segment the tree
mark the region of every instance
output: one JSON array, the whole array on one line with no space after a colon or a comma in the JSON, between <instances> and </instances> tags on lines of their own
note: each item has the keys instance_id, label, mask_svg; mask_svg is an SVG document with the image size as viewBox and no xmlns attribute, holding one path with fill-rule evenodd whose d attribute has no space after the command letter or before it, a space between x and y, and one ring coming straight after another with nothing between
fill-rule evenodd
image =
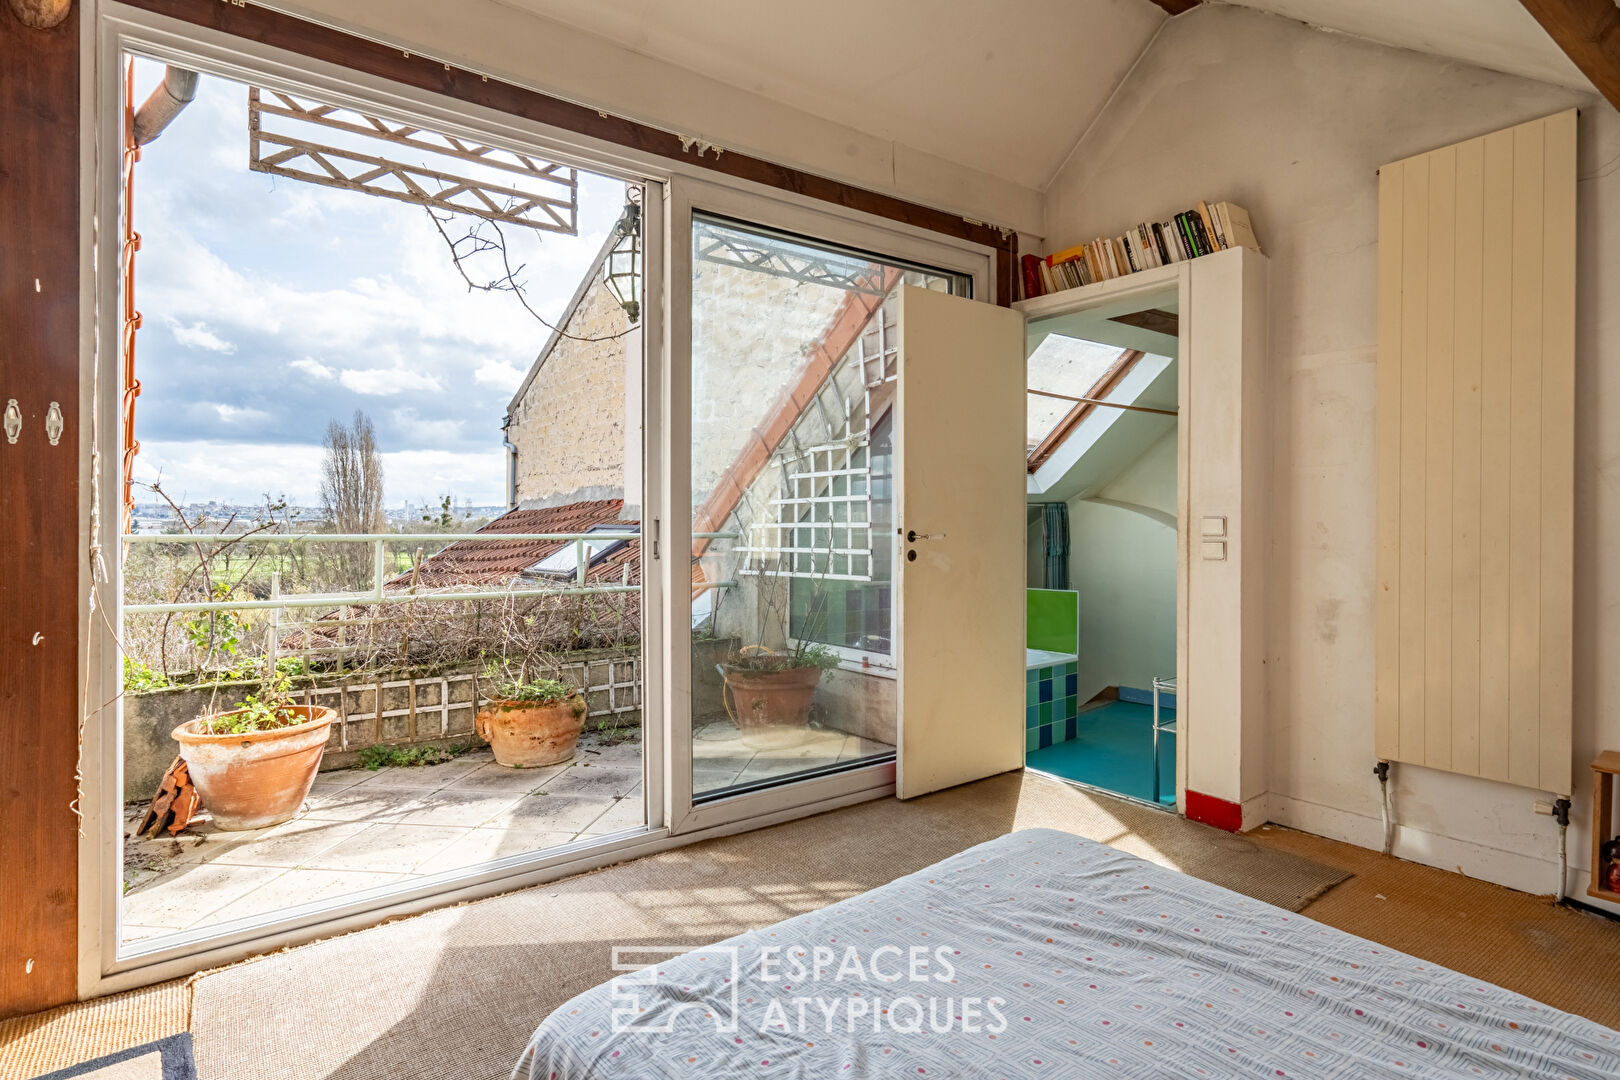
<instances>
[{"instance_id":1,"label":"tree","mask_svg":"<svg viewBox=\"0 0 1620 1080\"><path fill-rule=\"evenodd\" d=\"M387 526L383 506L383 474L371 419L362 411L356 409L351 426L334 419L329 423L324 440L321 489L322 505L332 531L343 534L383 532ZM372 571L370 546L341 545L339 568L345 583L352 588L360 588L369 583Z\"/></svg>"}]
</instances>

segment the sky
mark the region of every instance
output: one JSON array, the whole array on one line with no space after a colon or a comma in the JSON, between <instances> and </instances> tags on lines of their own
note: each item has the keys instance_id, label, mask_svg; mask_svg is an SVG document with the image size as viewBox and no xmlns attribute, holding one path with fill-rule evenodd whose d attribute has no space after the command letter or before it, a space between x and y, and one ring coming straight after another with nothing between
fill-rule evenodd
<instances>
[{"instance_id":1,"label":"sky","mask_svg":"<svg viewBox=\"0 0 1620 1080\"><path fill-rule=\"evenodd\" d=\"M195 100L143 154L136 168L133 223L143 242L136 263L136 308L144 316L135 351L142 392L136 407L136 481L158 479L176 501L246 504L284 496L297 505L318 506L321 442L328 422L364 410L375 425L384 468L386 506L435 502L446 493L477 505L505 503L505 464L500 425L512 394L550 334L512 295L469 292L424 207L247 170L247 87L204 74ZM578 237L505 226L531 305L554 324L625 205L623 182L580 172ZM140 59L136 68L136 103L161 79L162 65ZM454 237L477 219L462 215L448 228ZM389 147L401 160L426 160L418 151ZM137 487L137 502L156 498Z\"/></svg>"}]
</instances>

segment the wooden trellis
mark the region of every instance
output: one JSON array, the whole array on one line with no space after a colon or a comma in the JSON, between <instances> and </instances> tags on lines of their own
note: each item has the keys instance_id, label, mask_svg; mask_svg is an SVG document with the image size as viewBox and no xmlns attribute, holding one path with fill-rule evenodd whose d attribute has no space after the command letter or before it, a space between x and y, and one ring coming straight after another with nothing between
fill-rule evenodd
<instances>
[{"instance_id":1,"label":"wooden trellis","mask_svg":"<svg viewBox=\"0 0 1620 1080\"><path fill-rule=\"evenodd\" d=\"M307 102L270 90L266 101L259 88L249 87L249 168L251 170L547 232L578 235L578 170L519 153L316 102ZM434 169L357 149L372 142L422 151L439 159L468 162L516 177L510 185ZM356 137L356 146L336 146L328 133L339 132ZM277 117L276 130L265 129L265 117Z\"/></svg>"}]
</instances>

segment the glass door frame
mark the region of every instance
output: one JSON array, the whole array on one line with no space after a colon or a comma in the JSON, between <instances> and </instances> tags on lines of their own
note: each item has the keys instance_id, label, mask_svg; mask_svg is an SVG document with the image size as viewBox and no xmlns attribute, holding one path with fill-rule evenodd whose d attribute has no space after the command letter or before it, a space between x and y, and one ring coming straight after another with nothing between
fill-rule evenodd
<instances>
[{"instance_id":1,"label":"glass door frame","mask_svg":"<svg viewBox=\"0 0 1620 1080\"><path fill-rule=\"evenodd\" d=\"M661 396L666 475L662 487L666 500L660 513L665 556L659 569L665 602L663 714L669 727L665 739L664 819L674 835L716 831L737 832L894 793L894 759L784 782L764 789L694 801L692 789L691 638L691 563L693 551L691 496L691 408L693 273L692 234L694 213L852 249L953 274L968 282L973 296L994 301L995 255L989 248L771 192L677 175L670 184L665 278L669 306L666 379ZM897 506L904 486L904 466L897 445L894 465ZM903 564L895 568L897 587Z\"/></svg>"},{"instance_id":2,"label":"glass door frame","mask_svg":"<svg viewBox=\"0 0 1620 1080\"><path fill-rule=\"evenodd\" d=\"M602 840L507 857L467 871L435 875L408 889L377 890L288 910L155 949L119 955L119 901L122 876L121 736L119 651L111 627L118 625L121 587L115 571L96 581L86 571L82 589L94 598L95 615L80 615L86 659L83 675L78 928L80 997L118 992L410 914L530 886L713 836L742 831L893 793L892 761L694 805L691 792L690 578L671 589L672 566L691 566L690 485L691 216L693 209L964 275L976 297L995 302L996 248L720 174L708 167L631 149L115 2L103 0L87 21L82 109L86 152L81 204L81 402L84 417L80 540L109 550L108 524L121 520L116 449L120 432L118 302L122 57L126 51L241 81L397 115L444 132L480 138L647 185L643 209L643 446L643 732L647 825ZM896 454L897 487L903 483L903 464Z\"/></svg>"},{"instance_id":3,"label":"glass door frame","mask_svg":"<svg viewBox=\"0 0 1620 1080\"><path fill-rule=\"evenodd\" d=\"M611 864L670 843L663 812L667 721L660 715L664 617L661 589L642 589L643 783L647 816L645 826L432 875L408 886L374 889L164 938L162 947L120 950L122 859L122 725L120 652L114 630L121 622L122 585L115 532L122 517L118 451L122 430L119 301L123 58L128 54L179 64L211 75L404 119L445 134L498 144L604 176L643 184L643 505L657 505L664 470L656 390L663 383L666 301L663 284L669 163L633 155L525 120L257 44L244 38L179 23L139 10L107 3L95 23L93 65L86 65L85 128L94 134L94 172L85 179L84 242L96 257L83 259L86 321L93 319L81 348L81 386L87 433L82 490L89 493L81 526L85 542L99 544L104 580L84 583L94 593L96 614L85 622L82 830L79 865L79 984L82 997L110 993L376 923L385 917L424 911ZM643 545L643 582L655 580L655 561Z\"/></svg>"}]
</instances>

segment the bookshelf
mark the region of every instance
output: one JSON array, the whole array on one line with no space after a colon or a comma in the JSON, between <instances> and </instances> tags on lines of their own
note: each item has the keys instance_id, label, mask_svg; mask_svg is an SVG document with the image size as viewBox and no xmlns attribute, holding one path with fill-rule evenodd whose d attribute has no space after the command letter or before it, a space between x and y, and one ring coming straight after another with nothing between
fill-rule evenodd
<instances>
[{"instance_id":1,"label":"bookshelf","mask_svg":"<svg viewBox=\"0 0 1620 1080\"><path fill-rule=\"evenodd\" d=\"M1616 777L1620 775L1620 751L1604 751L1592 764L1594 793L1592 830L1593 838L1593 854L1588 895L1612 903L1620 904L1620 893L1607 887L1607 869L1603 855L1603 846L1617 826L1614 818Z\"/></svg>"},{"instance_id":2,"label":"bookshelf","mask_svg":"<svg viewBox=\"0 0 1620 1080\"><path fill-rule=\"evenodd\" d=\"M1139 293L1157 291L1179 282L1184 268L1192 266L1190 261L1153 268L1079 287L1060 290L1037 297L1017 301L1010 305L1030 319L1086 308L1128 298Z\"/></svg>"}]
</instances>

